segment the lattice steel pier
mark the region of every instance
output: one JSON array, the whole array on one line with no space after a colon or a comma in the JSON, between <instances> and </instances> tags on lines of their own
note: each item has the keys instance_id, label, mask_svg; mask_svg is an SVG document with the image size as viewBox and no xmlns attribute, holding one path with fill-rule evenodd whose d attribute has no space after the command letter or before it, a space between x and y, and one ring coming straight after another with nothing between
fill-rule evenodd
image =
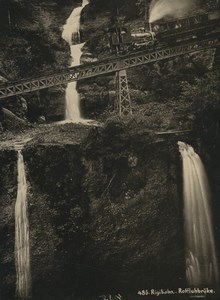
<instances>
[{"instance_id":1,"label":"lattice steel pier","mask_svg":"<svg viewBox=\"0 0 220 300\"><path fill-rule=\"evenodd\" d=\"M119 112L119 116L127 115L132 114L131 103L130 95L129 90L127 78L126 70L120 70L120 71L116 73L116 83L117 87L116 89L117 95L116 102L117 100L116 107L117 107Z\"/></svg>"}]
</instances>

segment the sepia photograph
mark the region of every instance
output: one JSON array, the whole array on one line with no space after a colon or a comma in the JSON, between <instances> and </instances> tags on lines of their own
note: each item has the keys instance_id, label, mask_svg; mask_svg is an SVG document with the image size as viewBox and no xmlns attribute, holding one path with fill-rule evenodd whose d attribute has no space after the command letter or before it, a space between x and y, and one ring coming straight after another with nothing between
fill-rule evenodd
<instances>
[{"instance_id":1,"label":"sepia photograph","mask_svg":"<svg viewBox=\"0 0 220 300\"><path fill-rule=\"evenodd\" d=\"M0 0L0 300L220 300L220 51L220 0Z\"/></svg>"}]
</instances>

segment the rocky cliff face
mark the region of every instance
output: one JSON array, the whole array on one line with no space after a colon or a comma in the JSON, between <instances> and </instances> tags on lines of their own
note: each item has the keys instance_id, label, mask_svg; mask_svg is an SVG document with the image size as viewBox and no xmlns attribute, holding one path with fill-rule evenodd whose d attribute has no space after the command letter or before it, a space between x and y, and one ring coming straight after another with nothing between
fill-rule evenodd
<instances>
[{"instance_id":1,"label":"rocky cliff face","mask_svg":"<svg viewBox=\"0 0 220 300\"><path fill-rule=\"evenodd\" d=\"M181 199L179 192L178 175L179 162L177 152L173 152L173 145L163 141L160 142L148 135L129 134L128 128L120 128L119 124L108 124L105 129L100 140L93 144L95 149L91 146L87 149L85 158L87 173L85 179L85 183L90 196L90 213L89 220L91 231L91 240L88 246L89 251L87 261L89 267L95 270L86 273L95 274L87 279L95 292L104 293L109 290L126 294L135 293L138 289L146 287L174 286L182 283L183 277L182 265L183 261ZM109 142L109 133L113 137ZM167 270L169 265L169 275Z\"/></svg>"},{"instance_id":2,"label":"rocky cliff face","mask_svg":"<svg viewBox=\"0 0 220 300\"><path fill-rule=\"evenodd\" d=\"M47 145L45 140L32 141L25 147L24 154L27 175L31 250L31 264L34 299L69 299L74 299L78 294L87 298L107 292L116 293L131 294L141 288L176 286L183 282L183 241L182 236L183 226L182 222L179 167L180 163L178 152L174 150L173 143L161 141L149 134L143 135L132 132L115 122L107 124L105 128L81 129L81 138L80 142L61 143L57 140ZM6 247L1 249L1 264L5 271L7 264L7 280L2 281L2 289L5 299L10 299L15 283L13 250L13 239L14 223L13 208L16 197L16 153L12 151L1 151L2 165L10 167L12 173L1 171L4 181L1 186L4 192L8 187L12 194L6 196L1 193L1 239ZM68 136L78 128L68 126ZM166 273L169 266L169 274Z\"/></svg>"},{"instance_id":3,"label":"rocky cliff face","mask_svg":"<svg viewBox=\"0 0 220 300\"><path fill-rule=\"evenodd\" d=\"M143 127L143 123L136 124L131 120L122 121L116 118L108 121L104 127L93 127L69 124L41 129L23 150L27 177L30 230L32 286L33 299L75 299L79 296L88 299L111 293L119 293L133 297L139 289L154 288L174 288L185 285L184 266L184 247L182 209L182 194L181 161L176 144L178 140L183 140L195 146L205 162L211 176L214 204L218 207L219 178L218 153L217 148L219 137L213 142L206 143L209 134L199 138L191 134L175 135L159 135ZM16 198L17 180L17 159L15 151L7 147L0 152L1 165L0 228L1 250L0 254L1 268L1 296L5 299L13 299L15 287L14 246L14 206ZM216 227L219 228L219 217L216 209L215 221ZM217 244L219 248L219 238Z\"/></svg>"},{"instance_id":4,"label":"rocky cliff face","mask_svg":"<svg viewBox=\"0 0 220 300\"><path fill-rule=\"evenodd\" d=\"M1 198L0 205L1 210L0 223L0 237L1 241L0 254L1 269L0 278L0 282L1 297L3 297L3 291L8 291L6 292L8 299L15 297L14 296L15 271L14 248L15 225L14 212L14 208L17 190L17 181L16 177L17 171L17 162L16 153L12 150L6 150L0 152L0 183L0 200Z\"/></svg>"},{"instance_id":5,"label":"rocky cliff face","mask_svg":"<svg viewBox=\"0 0 220 300\"><path fill-rule=\"evenodd\" d=\"M185 285L184 264L184 244L182 210L182 192L181 161L176 144L178 140L183 140L193 145L201 145L196 147L209 169L213 169L211 175L214 205L218 201L219 167L215 162L218 157L214 144L206 144L205 140L191 135L158 135L153 132L134 125L132 121L126 121L122 124L121 120L113 119L103 127L92 127L68 124L53 128L43 129L44 135L40 132L28 143L23 151L27 176L30 230L32 286L33 299L75 299L80 296L89 299L105 294L121 294L127 297L135 295L139 289L154 288L176 288ZM17 184L17 159L15 151L5 149L0 152L1 164L1 198L0 226L1 250L0 254L1 264L1 291L3 299L12 299L15 290L14 245L14 208ZM215 223L219 229L219 219L216 212ZM216 243L219 247L219 238Z\"/></svg>"}]
</instances>

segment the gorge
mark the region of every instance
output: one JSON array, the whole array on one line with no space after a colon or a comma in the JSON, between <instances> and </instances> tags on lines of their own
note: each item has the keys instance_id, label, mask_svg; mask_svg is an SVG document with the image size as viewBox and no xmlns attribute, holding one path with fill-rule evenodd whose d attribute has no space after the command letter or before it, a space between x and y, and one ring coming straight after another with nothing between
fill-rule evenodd
<instances>
[{"instance_id":1,"label":"gorge","mask_svg":"<svg viewBox=\"0 0 220 300\"><path fill-rule=\"evenodd\" d=\"M115 97L115 74L84 80L64 86L26 96L27 112L20 98L4 100L3 104L25 122L20 123L1 114L0 173L0 298L7 300L15 299L17 284L17 297L43 300L98 299L106 297L128 299L141 299L137 292L148 289L173 289L204 285L215 289L215 295L211 295L211 299L219 299L217 279L220 243L219 197L220 187L220 163L219 148L220 144L219 117L220 108L219 71L213 69L213 51L204 51L147 66L141 66L127 71L128 83L132 100L133 115L120 119L113 109ZM23 74L39 74L40 69L56 70L69 65L69 44L75 57L73 64L78 64L86 62L105 57L108 50L107 29L112 26L115 9L115 1L64 1L40 1L40 7L32 0L32 7L37 21L31 25L23 5L19 8L22 14L16 17L21 21L16 24L11 11L11 26L16 32L13 40L18 50L26 48L27 53L25 57L28 71L24 71L24 60L8 46L0 51L3 58L1 68L4 74L17 77ZM180 140L194 148L204 162L212 190L213 233L208 235L215 241L217 259L212 261L215 280L190 281L186 275L185 262L184 203L183 196L184 189L181 156L176 143ZM127 26L141 27L143 20L142 1L118 1ZM17 277L20 271L15 250L18 240L17 222L21 213L24 219L21 243L25 252L22 260L27 268ZM101 122L101 126L82 125L84 116ZM12 39L13 33L6 25L1 40L8 42L7 33ZM13 147L30 137L21 150ZM43 55L34 52L34 38ZM198 207L193 214L205 215ZM65 31L69 19L72 31ZM78 21L70 22L73 12ZM31 49L23 45L30 39ZM6 50L12 54L11 61L6 56ZM80 98L81 112L75 104ZM75 100L69 102L68 92ZM180 299L191 299L189 294ZM18 59L23 65L19 69ZM80 29L78 23L81 15ZM34 61L32 69L29 64Z\"/></svg>"}]
</instances>

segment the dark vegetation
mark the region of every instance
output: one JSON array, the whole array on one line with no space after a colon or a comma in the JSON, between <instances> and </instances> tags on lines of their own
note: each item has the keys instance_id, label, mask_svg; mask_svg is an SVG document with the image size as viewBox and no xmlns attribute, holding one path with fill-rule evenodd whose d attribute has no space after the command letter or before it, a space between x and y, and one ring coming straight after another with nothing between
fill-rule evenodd
<instances>
[{"instance_id":1,"label":"dark vegetation","mask_svg":"<svg viewBox=\"0 0 220 300\"><path fill-rule=\"evenodd\" d=\"M34 0L30 1L24 0L0 0L0 40L1 44L0 57L0 75L9 80L15 80L23 78L35 77L56 72L68 66L69 62L68 52L69 48L61 36L63 26L67 17L76 3L76 1L52 1ZM49 119L52 114L58 115L58 119L63 118L64 112L64 94L62 88L56 89L56 88L49 91L25 95L27 105L26 109L22 108L19 103L19 99L15 97L8 100L2 101L0 105L9 109L16 114L18 110L23 114L32 122L36 122L40 116L48 116ZM58 105L58 109L51 109L51 101L58 102L63 104Z\"/></svg>"}]
</instances>

